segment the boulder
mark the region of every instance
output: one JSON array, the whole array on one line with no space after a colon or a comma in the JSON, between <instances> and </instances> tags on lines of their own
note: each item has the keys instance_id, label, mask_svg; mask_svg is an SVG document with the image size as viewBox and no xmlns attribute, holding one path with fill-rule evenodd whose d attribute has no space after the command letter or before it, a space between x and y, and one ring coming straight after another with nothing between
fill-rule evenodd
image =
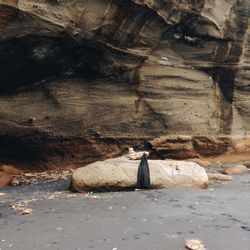
<instances>
[{"instance_id":1,"label":"boulder","mask_svg":"<svg viewBox=\"0 0 250 250\"><path fill-rule=\"evenodd\" d=\"M12 176L10 174L0 171L0 187L2 187L9 184L11 182L12 178Z\"/></svg>"},{"instance_id":2,"label":"boulder","mask_svg":"<svg viewBox=\"0 0 250 250\"><path fill-rule=\"evenodd\" d=\"M219 173L208 173L208 176L209 180L224 181L228 181L232 180L232 177L228 175Z\"/></svg>"},{"instance_id":3,"label":"boulder","mask_svg":"<svg viewBox=\"0 0 250 250\"><path fill-rule=\"evenodd\" d=\"M248 172L248 168L246 166L242 165L235 165L237 166L228 167L223 170L223 173L229 175L233 175L242 174Z\"/></svg>"},{"instance_id":4,"label":"boulder","mask_svg":"<svg viewBox=\"0 0 250 250\"><path fill-rule=\"evenodd\" d=\"M112 190L133 189L138 188L137 183L137 173L140 160L129 160L124 157L120 157L104 161L99 161L75 170L72 177L72 190L80 192L88 190ZM166 160L148 160L150 173L151 187L156 189L165 188L181 187L204 188L208 187L208 177L204 169L197 164L190 162Z\"/></svg>"},{"instance_id":5,"label":"boulder","mask_svg":"<svg viewBox=\"0 0 250 250\"><path fill-rule=\"evenodd\" d=\"M23 173L24 173L24 171L13 166L8 164L2 164L4 165L0 165L0 171L2 171L12 175L19 175Z\"/></svg>"}]
</instances>

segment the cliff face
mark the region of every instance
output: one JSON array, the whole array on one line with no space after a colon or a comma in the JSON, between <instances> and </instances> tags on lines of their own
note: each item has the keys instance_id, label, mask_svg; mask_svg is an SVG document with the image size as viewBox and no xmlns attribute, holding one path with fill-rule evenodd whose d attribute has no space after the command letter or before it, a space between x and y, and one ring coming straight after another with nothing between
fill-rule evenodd
<instances>
[{"instance_id":1,"label":"cliff face","mask_svg":"<svg viewBox=\"0 0 250 250\"><path fill-rule=\"evenodd\" d=\"M157 137L172 135L213 136L235 137L243 139L250 135L250 0L113 0L0 0L0 156L3 161L15 160L19 163L40 162L49 166L61 164L74 164L83 163L119 154L125 146L130 145L141 147L143 143Z\"/></svg>"}]
</instances>

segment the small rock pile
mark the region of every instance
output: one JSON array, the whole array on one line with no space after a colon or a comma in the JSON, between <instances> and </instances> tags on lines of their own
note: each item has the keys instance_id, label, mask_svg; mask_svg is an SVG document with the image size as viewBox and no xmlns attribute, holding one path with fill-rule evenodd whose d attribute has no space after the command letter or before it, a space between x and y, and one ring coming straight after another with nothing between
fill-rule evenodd
<instances>
[{"instance_id":1,"label":"small rock pile","mask_svg":"<svg viewBox=\"0 0 250 250\"><path fill-rule=\"evenodd\" d=\"M32 214L32 209L27 207L29 206L28 205L32 202L38 200L36 199L32 199L28 200L23 200L15 202L11 204L10 203L10 207L16 211L17 211L24 215L28 215Z\"/></svg>"},{"instance_id":2,"label":"small rock pile","mask_svg":"<svg viewBox=\"0 0 250 250\"><path fill-rule=\"evenodd\" d=\"M33 185L37 184L41 181L46 182L50 182L60 180L67 180L71 175L73 170L72 169L60 171L51 171L41 172L25 173L21 170L10 165L2 164L4 165L0 165L0 187L2 187L9 184L13 186L17 186L21 184L28 184Z\"/></svg>"},{"instance_id":3,"label":"small rock pile","mask_svg":"<svg viewBox=\"0 0 250 250\"><path fill-rule=\"evenodd\" d=\"M16 186L22 184L20 183L31 184L37 184L41 181L46 182L50 182L58 180L67 180L70 175L71 175L72 171L73 170L66 170L64 171L58 172L50 171L46 172L30 173L24 173L20 175L14 177L12 181L11 180L11 185Z\"/></svg>"}]
</instances>

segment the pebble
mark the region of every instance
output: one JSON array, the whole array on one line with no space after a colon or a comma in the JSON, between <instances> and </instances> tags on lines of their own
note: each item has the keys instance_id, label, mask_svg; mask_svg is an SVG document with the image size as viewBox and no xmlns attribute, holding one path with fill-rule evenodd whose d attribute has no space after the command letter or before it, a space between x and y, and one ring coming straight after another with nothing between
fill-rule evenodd
<instances>
[{"instance_id":1,"label":"pebble","mask_svg":"<svg viewBox=\"0 0 250 250\"><path fill-rule=\"evenodd\" d=\"M228 181L232 180L232 176L227 175L219 173L208 173L208 176L209 180L224 181Z\"/></svg>"},{"instance_id":2,"label":"pebble","mask_svg":"<svg viewBox=\"0 0 250 250\"><path fill-rule=\"evenodd\" d=\"M32 209L28 208L25 209L21 211L23 212L20 212L24 215L28 215L32 214Z\"/></svg>"},{"instance_id":3,"label":"pebble","mask_svg":"<svg viewBox=\"0 0 250 250\"><path fill-rule=\"evenodd\" d=\"M241 174L245 173L249 171L247 167L243 165L237 165L235 166L224 168L223 173L229 175L234 175Z\"/></svg>"},{"instance_id":4,"label":"pebble","mask_svg":"<svg viewBox=\"0 0 250 250\"><path fill-rule=\"evenodd\" d=\"M205 247L200 240L194 239L190 239L186 240L186 245L185 243L186 248L190 249L191 250L203 250L207 249Z\"/></svg>"},{"instance_id":5,"label":"pebble","mask_svg":"<svg viewBox=\"0 0 250 250\"><path fill-rule=\"evenodd\" d=\"M15 186L16 186L20 185L20 181L16 178L13 178L10 184L10 185Z\"/></svg>"},{"instance_id":6,"label":"pebble","mask_svg":"<svg viewBox=\"0 0 250 250\"><path fill-rule=\"evenodd\" d=\"M62 232L64 230L60 227L58 227L57 226L56 231Z\"/></svg>"}]
</instances>

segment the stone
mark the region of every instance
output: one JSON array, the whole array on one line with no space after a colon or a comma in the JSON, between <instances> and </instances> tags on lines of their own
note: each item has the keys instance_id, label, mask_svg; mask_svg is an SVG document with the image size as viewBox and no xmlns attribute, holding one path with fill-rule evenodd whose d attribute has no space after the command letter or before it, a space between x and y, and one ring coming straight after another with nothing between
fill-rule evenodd
<instances>
[{"instance_id":1,"label":"stone","mask_svg":"<svg viewBox=\"0 0 250 250\"><path fill-rule=\"evenodd\" d=\"M124 157L117 158L96 162L86 166L77 169L73 172L72 179L72 189L75 191L80 192L88 190L111 190L134 189L138 188L137 185L137 174L140 161L136 160L129 160ZM150 174L151 188L171 188L178 187L201 188L206 188L208 185L208 177L204 169L195 163L179 161L165 160L148 160Z\"/></svg>"},{"instance_id":2,"label":"stone","mask_svg":"<svg viewBox=\"0 0 250 250\"><path fill-rule=\"evenodd\" d=\"M248 168L246 166L242 165L235 165L237 166L233 166L224 168L223 173L228 175L232 175L243 174L249 172Z\"/></svg>"},{"instance_id":3,"label":"stone","mask_svg":"<svg viewBox=\"0 0 250 250\"><path fill-rule=\"evenodd\" d=\"M11 165L7 164L2 164L4 165L0 165L0 171L2 171L8 173L12 175L19 175L25 172L21 169L19 169Z\"/></svg>"},{"instance_id":4,"label":"stone","mask_svg":"<svg viewBox=\"0 0 250 250\"><path fill-rule=\"evenodd\" d=\"M233 179L232 176L230 176L225 174L217 173L207 173L209 180L210 182L210 180L221 181L229 181Z\"/></svg>"},{"instance_id":5,"label":"stone","mask_svg":"<svg viewBox=\"0 0 250 250\"><path fill-rule=\"evenodd\" d=\"M14 177L11 181L10 185L15 186L16 186L20 185L20 181L16 178Z\"/></svg>"},{"instance_id":6,"label":"stone","mask_svg":"<svg viewBox=\"0 0 250 250\"><path fill-rule=\"evenodd\" d=\"M13 177L9 174L4 172L0 171L0 187L6 186L6 185L10 184L11 181Z\"/></svg>"},{"instance_id":7,"label":"stone","mask_svg":"<svg viewBox=\"0 0 250 250\"><path fill-rule=\"evenodd\" d=\"M250 161L246 162L244 162L244 166L246 166L249 170L250 168Z\"/></svg>"},{"instance_id":8,"label":"stone","mask_svg":"<svg viewBox=\"0 0 250 250\"><path fill-rule=\"evenodd\" d=\"M24 215L31 215L32 213L32 209L28 208L25 208L20 212Z\"/></svg>"},{"instance_id":9,"label":"stone","mask_svg":"<svg viewBox=\"0 0 250 250\"><path fill-rule=\"evenodd\" d=\"M186 243L185 245L187 249L194 250L206 250L206 248L200 240L196 239L189 239L185 241L187 242Z\"/></svg>"}]
</instances>

